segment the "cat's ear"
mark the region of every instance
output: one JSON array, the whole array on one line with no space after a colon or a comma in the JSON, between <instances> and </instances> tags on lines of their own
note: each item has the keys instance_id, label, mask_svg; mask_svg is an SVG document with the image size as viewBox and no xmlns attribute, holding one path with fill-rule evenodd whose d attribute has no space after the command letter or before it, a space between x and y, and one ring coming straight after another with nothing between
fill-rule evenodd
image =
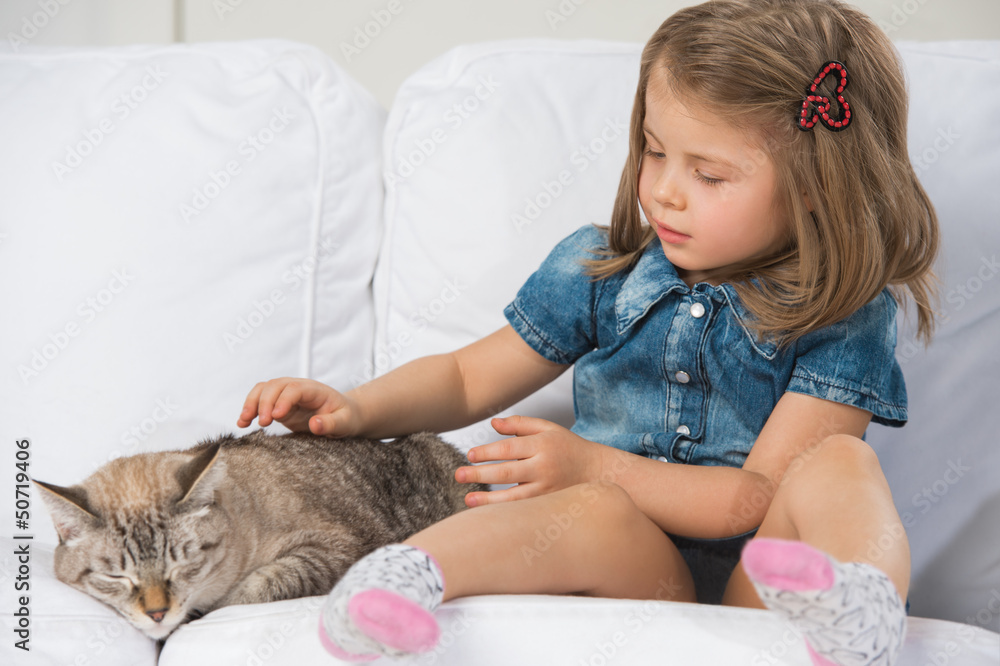
<instances>
[{"instance_id":1,"label":"cat's ear","mask_svg":"<svg viewBox=\"0 0 1000 666\"><path fill-rule=\"evenodd\" d=\"M181 489L181 497L178 503L178 507L184 510L188 510L209 505L213 501L216 488L222 480L225 472L224 463L221 459L221 444L217 442L208 447L178 469L175 476Z\"/></svg>"},{"instance_id":2,"label":"cat's ear","mask_svg":"<svg viewBox=\"0 0 1000 666\"><path fill-rule=\"evenodd\" d=\"M53 521L61 543L68 543L76 539L85 531L95 526L99 521L89 504L86 490L79 486L63 487L35 480L35 485L41 489L41 496L48 509Z\"/></svg>"}]
</instances>

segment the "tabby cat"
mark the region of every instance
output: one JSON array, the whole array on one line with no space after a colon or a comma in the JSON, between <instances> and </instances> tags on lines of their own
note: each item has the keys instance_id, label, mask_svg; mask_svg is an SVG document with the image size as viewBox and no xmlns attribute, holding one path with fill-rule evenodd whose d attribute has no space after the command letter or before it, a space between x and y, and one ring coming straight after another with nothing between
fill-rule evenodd
<instances>
[{"instance_id":1,"label":"tabby cat","mask_svg":"<svg viewBox=\"0 0 1000 666\"><path fill-rule=\"evenodd\" d=\"M488 489L480 484L457 484L453 471L468 462L461 453L432 434L422 433L389 442L356 438L333 440L300 432L277 436L258 431L239 438L231 435L205 441L188 450L140 454L111 461L80 484L66 488L38 481L61 542L55 552L55 576L112 607L154 640L164 638L182 623L224 605L266 602L327 593L352 563L377 547L396 542L464 508L464 494Z\"/></svg>"}]
</instances>

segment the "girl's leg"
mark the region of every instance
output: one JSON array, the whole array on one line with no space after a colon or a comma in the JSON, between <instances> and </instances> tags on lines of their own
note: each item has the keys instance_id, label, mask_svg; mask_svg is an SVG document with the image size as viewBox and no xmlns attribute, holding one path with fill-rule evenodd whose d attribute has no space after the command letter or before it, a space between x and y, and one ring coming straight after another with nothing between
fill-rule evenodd
<instances>
[{"instance_id":1,"label":"girl's leg","mask_svg":"<svg viewBox=\"0 0 1000 666\"><path fill-rule=\"evenodd\" d=\"M694 588L690 573L680 554L668 537L634 505L627 492L612 483L589 483L526 500L486 506L461 512L416 534L405 542L433 555L443 571L446 582L444 600L471 595L496 593L577 594L615 598L694 600Z\"/></svg>"},{"instance_id":2,"label":"girl's leg","mask_svg":"<svg viewBox=\"0 0 1000 666\"><path fill-rule=\"evenodd\" d=\"M909 544L876 455L863 440L838 434L807 450L791 463L775 494L757 535L748 546L727 587L723 604L782 611L804 634L816 664L846 664L891 663L901 644L906 619L901 600L907 596L910 571ZM865 641L871 648L860 649L853 640L862 634L883 637Z\"/></svg>"},{"instance_id":3,"label":"girl's leg","mask_svg":"<svg viewBox=\"0 0 1000 666\"><path fill-rule=\"evenodd\" d=\"M910 555L907 537L876 455L864 441L847 435L827 438L816 447L808 449L791 463L774 496L756 538L764 537L802 541L843 562L861 562L871 564L885 573L892 581L902 599L907 597L910 572ZM746 607L764 607L740 563L732 574L722 604Z\"/></svg>"},{"instance_id":4,"label":"girl's leg","mask_svg":"<svg viewBox=\"0 0 1000 666\"><path fill-rule=\"evenodd\" d=\"M456 514L414 535L403 544L381 548L357 563L332 592L323 610L322 636L328 649L342 659L380 654L395 655L432 649L437 637L437 626L430 613L444 600L476 594L503 593L574 593L622 598L650 598L695 601L694 586L686 564L667 536L638 509L624 490L611 483L589 483L535 498L480 507Z\"/></svg>"}]
</instances>

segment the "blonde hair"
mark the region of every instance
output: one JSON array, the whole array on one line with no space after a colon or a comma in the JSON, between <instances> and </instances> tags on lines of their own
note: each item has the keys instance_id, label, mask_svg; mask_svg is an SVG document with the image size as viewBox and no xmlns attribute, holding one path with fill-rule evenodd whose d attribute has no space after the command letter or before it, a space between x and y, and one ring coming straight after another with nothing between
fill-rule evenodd
<instances>
[{"instance_id":1,"label":"blonde hair","mask_svg":"<svg viewBox=\"0 0 1000 666\"><path fill-rule=\"evenodd\" d=\"M936 283L931 269L939 243L937 216L909 161L906 142L907 94L899 58L887 36L863 13L836 0L715 0L679 11L662 24L644 48L630 128L630 152L622 174L603 256L588 262L588 273L598 279L631 267L656 235L641 220L637 198L640 166L645 144L643 129L647 88L652 72L663 73L671 92L748 132L776 167L775 211L789 219L789 244L778 252L738 267L726 277L756 320L752 323L758 334L783 344L849 316L889 285L897 301L903 302L907 290L917 306L918 334L927 343L932 335ZM853 114L849 128L834 133L819 125L807 132L796 127L805 90L825 62L833 60L844 63L850 76L844 95Z\"/></svg>"}]
</instances>

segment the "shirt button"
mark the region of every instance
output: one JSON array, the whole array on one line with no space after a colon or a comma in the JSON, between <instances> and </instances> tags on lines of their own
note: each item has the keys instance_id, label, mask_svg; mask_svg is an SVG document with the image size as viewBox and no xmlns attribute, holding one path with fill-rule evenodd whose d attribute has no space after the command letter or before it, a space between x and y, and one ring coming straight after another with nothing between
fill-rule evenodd
<instances>
[{"instance_id":1,"label":"shirt button","mask_svg":"<svg viewBox=\"0 0 1000 666\"><path fill-rule=\"evenodd\" d=\"M666 457L661 455L661 456L658 457L657 460L663 462L667 462L667 458Z\"/></svg>"},{"instance_id":2,"label":"shirt button","mask_svg":"<svg viewBox=\"0 0 1000 666\"><path fill-rule=\"evenodd\" d=\"M680 383L685 384L690 381L690 375L683 371L679 371L675 373L675 379Z\"/></svg>"},{"instance_id":3,"label":"shirt button","mask_svg":"<svg viewBox=\"0 0 1000 666\"><path fill-rule=\"evenodd\" d=\"M690 435L690 429L685 425L680 425L676 430L676 432L682 435Z\"/></svg>"},{"instance_id":4,"label":"shirt button","mask_svg":"<svg viewBox=\"0 0 1000 666\"><path fill-rule=\"evenodd\" d=\"M690 308L690 313L692 317L697 318L701 318L706 312L705 306L697 301Z\"/></svg>"}]
</instances>

